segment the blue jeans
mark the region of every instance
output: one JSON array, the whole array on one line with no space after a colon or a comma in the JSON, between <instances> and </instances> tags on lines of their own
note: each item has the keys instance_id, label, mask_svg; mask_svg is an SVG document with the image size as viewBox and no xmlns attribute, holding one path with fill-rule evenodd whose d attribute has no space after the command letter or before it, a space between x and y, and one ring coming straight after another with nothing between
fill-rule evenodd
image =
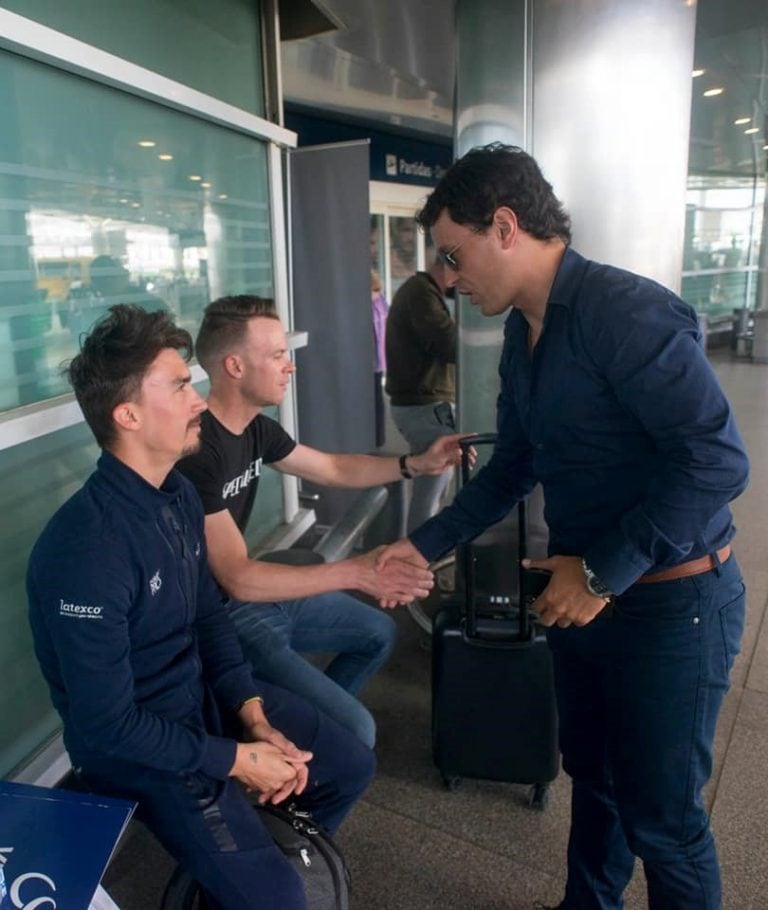
<instances>
[{"instance_id":1,"label":"blue jeans","mask_svg":"<svg viewBox=\"0 0 768 910\"><path fill-rule=\"evenodd\" d=\"M430 404L407 406L392 406L391 411L393 420L398 430L408 443L412 452L417 453L423 452L439 437L455 433L454 406L449 402L438 402ZM451 479L451 470L437 476L423 476L412 479L411 500L407 518L399 536L404 536L428 520L438 511L441 498Z\"/></svg>"},{"instance_id":2,"label":"blue jeans","mask_svg":"<svg viewBox=\"0 0 768 910\"><path fill-rule=\"evenodd\" d=\"M648 886L649 910L720 910L722 903L717 852L700 792L711 775L713 739L719 710L728 687L729 672L739 648L744 623L745 593L737 562L733 556L718 569L692 577L633 586L603 614L584 628L551 629L548 636L553 652L564 770L572 777L572 812L568 856L568 877L563 908L577 910L618 910L624 906L622 894L633 872L635 856L643 860Z\"/></svg>"},{"instance_id":3,"label":"blue jeans","mask_svg":"<svg viewBox=\"0 0 768 910\"><path fill-rule=\"evenodd\" d=\"M230 601L229 607L245 656L251 663L257 676L305 698L342 726L354 733L371 749L375 743L375 723L369 712L356 698L363 685L387 660L396 640L396 627L390 616L341 592L333 592L290 601L267 603ZM331 653L336 655L323 672L302 657L301 653Z\"/></svg>"},{"instance_id":4,"label":"blue jeans","mask_svg":"<svg viewBox=\"0 0 768 910\"><path fill-rule=\"evenodd\" d=\"M307 910L301 879L276 846L236 779L217 780L201 772L173 773L118 761L106 756L103 760L81 769L83 780L95 791L138 801L138 814L173 857L205 888L220 910ZM301 809L309 810L317 821L333 833L374 776L375 757L357 738L318 711L314 706L277 687L255 680L265 700L264 709L271 724L303 748L314 752L306 792L294 800ZM207 707L207 730L214 735L222 731L212 697Z\"/></svg>"}]
</instances>

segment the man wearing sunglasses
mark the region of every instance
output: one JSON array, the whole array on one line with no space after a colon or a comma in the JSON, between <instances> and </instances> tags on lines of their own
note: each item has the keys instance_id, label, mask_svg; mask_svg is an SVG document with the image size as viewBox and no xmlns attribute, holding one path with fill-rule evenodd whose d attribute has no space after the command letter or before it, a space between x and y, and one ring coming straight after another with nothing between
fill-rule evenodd
<instances>
[{"instance_id":1,"label":"man wearing sunglasses","mask_svg":"<svg viewBox=\"0 0 768 910\"><path fill-rule=\"evenodd\" d=\"M694 310L670 291L645 278L585 259L571 248L570 220L534 160L518 148L496 144L472 150L446 173L417 218L441 251L447 280L487 317L509 311L500 366L497 446L490 462L446 509L387 550L380 562L394 555L424 564L497 522L541 481L550 531L549 558L530 564L551 571L551 581L534 606L546 628L554 662L563 766L572 779L572 817L566 890L560 910L620 910L636 856L644 862L650 910L717 910L723 905L717 854L700 793L711 772L713 732L743 628L744 588L731 545L734 530L728 503L745 490L748 461L728 403L705 356Z\"/></svg>"}]
</instances>

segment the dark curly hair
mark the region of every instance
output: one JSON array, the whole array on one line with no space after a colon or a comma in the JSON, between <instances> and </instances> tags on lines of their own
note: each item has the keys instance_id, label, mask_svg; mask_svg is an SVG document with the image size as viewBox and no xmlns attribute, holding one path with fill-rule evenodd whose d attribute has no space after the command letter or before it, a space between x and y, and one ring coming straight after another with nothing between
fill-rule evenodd
<instances>
[{"instance_id":1,"label":"dark curly hair","mask_svg":"<svg viewBox=\"0 0 768 910\"><path fill-rule=\"evenodd\" d=\"M198 361L210 376L217 360L229 353L232 347L238 345L242 340L248 324L251 319L258 317L279 319L273 300L252 295L234 295L220 298L210 303L205 309L202 323L196 339L195 350Z\"/></svg>"},{"instance_id":2,"label":"dark curly hair","mask_svg":"<svg viewBox=\"0 0 768 910\"><path fill-rule=\"evenodd\" d=\"M495 211L502 206L508 206L514 212L522 229L535 238L542 240L558 237L568 244L571 239L571 225L569 217L533 158L517 146L504 145L498 142L474 148L453 164L427 199L426 203L416 217L418 224L426 230L432 227L445 208L452 220L458 224L468 225L479 231L485 231L492 223Z\"/></svg>"},{"instance_id":3,"label":"dark curly hair","mask_svg":"<svg viewBox=\"0 0 768 910\"><path fill-rule=\"evenodd\" d=\"M100 446L106 449L114 442L116 435L112 412L121 402L135 400L147 371L161 351L170 348L178 350L187 362L191 358L193 348L191 336L187 331L175 325L168 313L161 310L150 313L137 305L120 304L110 307L109 312L97 322L81 343L81 350L64 369L87 422Z\"/></svg>"}]
</instances>

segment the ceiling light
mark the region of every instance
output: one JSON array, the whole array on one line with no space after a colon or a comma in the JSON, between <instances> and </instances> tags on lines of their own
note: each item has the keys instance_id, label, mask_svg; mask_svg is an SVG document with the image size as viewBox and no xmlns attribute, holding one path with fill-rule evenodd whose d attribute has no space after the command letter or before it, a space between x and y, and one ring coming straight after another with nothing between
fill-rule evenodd
<instances>
[{"instance_id":1,"label":"ceiling light","mask_svg":"<svg viewBox=\"0 0 768 910\"><path fill-rule=\"evenodd\" d=\"M152 140L140 140L138 143L139 146L145 148L152 148L156 146L156 142Z\"/></svg>"},{"instance_id":2,"label":"ceiling light","mask_svg":"<svg viewBox=\"0 0 768 910\"><path fill-rule=\"evenodd\" d=\"M744 131L745 135L751 135L760 132L760 128L758 127L752 127L745 130Z\"/></svg>"},{"instance_id":3,"label":"ceiling light","mask_svg":"<svg viewBox=\"0 0 768 910\"><path fill-rule=\"evenodd\" d=\"M692 78L697 78L704 74L706 72L705 69L701 68L702 69L694 69L692 72Z\"/></svg>"},{"instance_id":4,"label":"ceiling light","mask_svg":"<svg viewBox=\"0 0 768 910\"><path fill-rule=\"evenodd\" d=\"M218 197L220 200L224 200L228 198L228 194L222 193L218 195Z\"/></svg>"},{"instance_id":5,"label":"ceiling light","mask_svg":"<svg viewBox=\"0 0 768 910\"><path fill-rule=\"evenodd\" d=\"M126 198L122 198L118 201L122 204L127 204L129 200Z\"/></svg>"},{"instance_id":6,"label":"ceiling light","mask_svg":"<svg viewBox=\"0 0 768 910\"><path fill-rule=\"evenodd\" d=\"M740 118L739 118L734 121L734 125L743 125L751 122L752 117L742 117Z\"/></svg>"},{"instance_id":7,"label":"ceiling light","mask_svg":"<svg viewBox=\"0 0 768 910\"><path fill-rule=\"evenodd\" d=\"M703 97L714 97L719 95L724 92L724 87L716 87L707 90L703 92Z\"/></svg>"},{"instance_id":8,"label":"ceiling light","mask_svg":"<svg viewBox=\"0 0 768 910\"><path fill-rule=\"evenodd\" d=\"M190 175L188 179L191 181L201 181L202 177L198 175Z\"/></svg>"},{"instance_id":9,"label":"ceiling light","mask_svg":"<svg viewBox=\"0 0 768 910\"><path fill-rule=\"evenodd\" d=\"M173 155L165 153L161 154L158 154L158 159L162 161L169 161L173 160Z\"/></svg>"},{"instance_id":10,"label":"ceiling light","mask_svg":"<svg viewBox=\"0 0 768 910\"><path fill-rule=\"evenodd\" d=\"M211 188L212 184L208 182L202 182L201 185L201 187L206 188Z\"/></svg>"},{"instance_id":11,"label":"ceiling light","mask_svg":"<svg viewBox=\"0 0 768 910\"><path fill-rule=\"evenodd\" d=\"M132 202L134 203L131 203L131 206L135 208L139 208L140 207L140 203L136 202Z\"/></svg>"}]
</instances>

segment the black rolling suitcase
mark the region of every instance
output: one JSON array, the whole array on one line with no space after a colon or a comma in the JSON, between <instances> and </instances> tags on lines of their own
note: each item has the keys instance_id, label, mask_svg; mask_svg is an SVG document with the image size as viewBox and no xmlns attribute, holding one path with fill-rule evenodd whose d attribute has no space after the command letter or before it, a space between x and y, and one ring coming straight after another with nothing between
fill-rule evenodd
<instances>
[{"instance_id":1,"label":"black rolling suitcase","mask_svg":"<svg viewBox=\"0 0 768 910\"><path fill-rule=\"evenodd\" d=\"M530 605L547 584L549 573L519 568L519 589L513 598L503 591L478 594L472 545L465 545L457 555L457 570L464 576L464 592L440 610L434 620L432 642L432 713L433 759L450 790L466 777L532 785L528 805L542 810L546 803L548 785L558 774L557 721L551 655L543 633L534 623L529 612ZM526 509L523 501L518 506L518 560L526 555ZM469 471L467 453L469 446L494 442L495 435L487 434L462 441L463 454L462 473L466 483ZM509 560L509 552L499 552L498 559Z\"/></svg>"}]
</instances>

